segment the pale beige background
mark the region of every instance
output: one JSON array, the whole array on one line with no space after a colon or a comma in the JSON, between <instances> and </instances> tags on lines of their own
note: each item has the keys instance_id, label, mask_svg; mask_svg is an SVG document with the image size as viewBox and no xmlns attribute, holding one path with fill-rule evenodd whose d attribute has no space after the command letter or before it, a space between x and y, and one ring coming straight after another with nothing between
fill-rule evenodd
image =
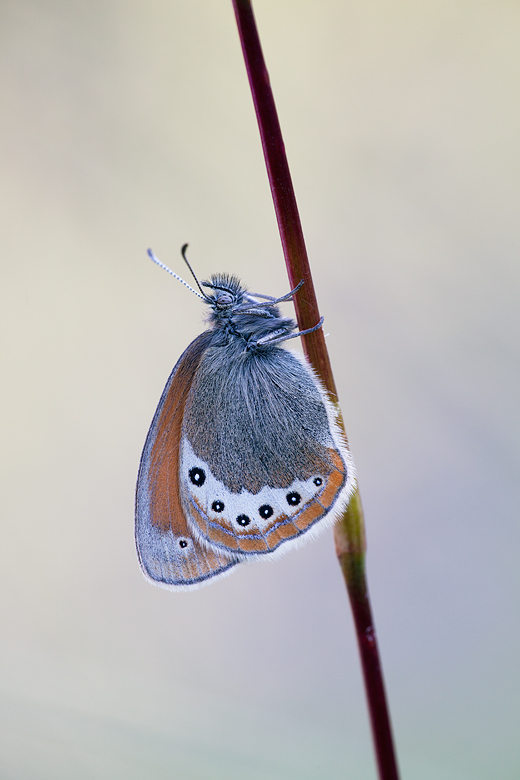
<instances>
[{"instance_id":1,"label":"pale beige background","mask_svg":"<svg viewBox=\"0 0 520 780\"><path fill-rule=\"evenodd\" d=\"M139 572L132 537L134 485L142 444L165 380L181 351L202 327L201 302L147 260L147 246L183 274L179 245L189 240L192 263L202 277L218 269L239 273L254 290L281 295L287 283L230 0L4 0L0 3L3 393L1 664L3 716L0 780L167 780L375 779L364 697L348 606L329 535L277 563L251 566L197 593L175 595L149 586ZM519 403L520 5L506 0L353 0L256 0L256 11L278 105L368 520L369 576L404 780L516 780L519 776Z\"/></svg>"}]
</instances>

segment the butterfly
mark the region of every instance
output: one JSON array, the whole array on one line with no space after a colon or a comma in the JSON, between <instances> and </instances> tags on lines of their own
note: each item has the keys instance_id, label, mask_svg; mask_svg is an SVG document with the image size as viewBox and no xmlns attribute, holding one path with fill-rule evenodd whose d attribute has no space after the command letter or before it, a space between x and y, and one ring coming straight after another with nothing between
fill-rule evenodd
<instances>
[{"instance_id":1,"label":"butterfly","mask_svg":"<svg viewBox=\"0 0 520 780\"><path fill-rule=\"evenodd\" d=\"M230 572L237 564L278 555L331 526L344 510L355 488L354 468L347 443L336 422L337 414L326 392L305 358L280 346L285 341L320 328L324 319L308 331L297 332L296 322L281 315L278 304L290 300L303 283L282 298L249 293L236 276L223 273L199 283L188 262L185 244L181 252L198 285L199 293L167 267L149 250L151 259L182 282L209 306L208 329L195 338L178 360L168 380L149 429L141 459L136 492L135 536L140 566L148 581L171 590L193 589Z\"/></svg>"}]
</instances>

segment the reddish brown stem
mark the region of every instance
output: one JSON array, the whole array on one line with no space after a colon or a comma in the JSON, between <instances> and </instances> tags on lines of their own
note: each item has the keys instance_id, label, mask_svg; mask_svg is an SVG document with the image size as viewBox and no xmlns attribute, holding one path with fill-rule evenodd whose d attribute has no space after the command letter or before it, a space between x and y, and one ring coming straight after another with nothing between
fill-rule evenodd
<instances>
[{"instance_id":1,"label":"reddish brown stem","mask_svg":"<svg viewBox=\"0 0 520 780\"><path fill-rule=\"evenodd\" d=\"M296 313L300 330L305 330L315 325L320 317L299 215L275 104L253 14L251 3L246 0L233 0L248 75L261 136L261 140L290 283L293 290L302 279L305 283L296 296ZM336 397L336 390L322 329L307 336L305 343L312 354L312 362L326 382L329 391Z\"/></svg>"},{"instance_id":2,"label":"reddish brown stem","mask_svg":"<svg viewBox=\"0 0 520 780\"><path fill-rule=\"evenodd\" d=\"M280 235L290 283L293 289L303 279L305 283L294 298L299 329L304 330L316 324L320 317L299 215L278 117L250 0L233 0L234 9L256 113ZM389 714L373 619L369 599L365 566L365 553L366 547L363 514L359 492L356 491L344 516L335 528L336 550L347 587L353 613L366 690L380 780L399 780ZM319 374L333 401L337 403L336 389L322 328L302 338L304 349L311 363Z\"/></svg>"}]
</instances>

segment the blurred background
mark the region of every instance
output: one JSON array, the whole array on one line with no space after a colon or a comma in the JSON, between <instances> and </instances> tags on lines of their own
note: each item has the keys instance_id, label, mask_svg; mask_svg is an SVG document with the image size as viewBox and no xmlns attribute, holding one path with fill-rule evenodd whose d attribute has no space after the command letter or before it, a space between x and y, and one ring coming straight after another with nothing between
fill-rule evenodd
<instances>
[{"instance_id":1,"label":"blurred background","mask_svg":"<svg viewBox=\"0 0 520 780\"><path fill-rule=\"evenodd\" d=\"M374 780L376 776L357 651L344 587L330 534L275 563L250 565L198 592L175 594L148 585L140 574L133 543L134 486L143 442L166 379L181 352L202 328L202 303L147 259L146 247L184 276L179 247L189 241L191 260L200 278L221 270L238 273L252 290L280 296L289 290L263 160L230 0L3 0L0 4L1 111L2 393L1 739L0 780L330 779ZM352 0L256 0L255 9L279 112L367 519L369 579L403 780L516 780L520 775L519 488L520 6L508 0Z\"/></svg>"}]
</instances>

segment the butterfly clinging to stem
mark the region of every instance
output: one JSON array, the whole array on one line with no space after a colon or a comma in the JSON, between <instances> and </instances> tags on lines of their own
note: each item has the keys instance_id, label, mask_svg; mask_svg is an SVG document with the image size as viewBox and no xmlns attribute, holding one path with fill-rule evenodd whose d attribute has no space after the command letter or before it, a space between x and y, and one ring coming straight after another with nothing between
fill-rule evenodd
<instances>
[{"instance_id":1,"label":"butterfly clinging to stem","mask_svg":"<svg viewBox=\"0 0 520 780\"><path fill-rule=\"evenodd\" d=\"M187 261L185 244L181 252L196 282L198 292L149 252L151 259L183 283L209 306L208 327L182 353L166 384L151 425L142 454L137 485L135 532L139 560L145 577L154 584L173 590L193 589L227 573L240 562L272 557L301 543L335 522L347 505L355 487L354 466L344 437L336 423L336 412L321 383L304 357L280 347L281 343L322 327L323 319L308 331L297 332L296 322L281 315L278 304L291 299L303 283L281 298L249 293L236 276L218 273L200 284Z\"/></svg>"}]
</instances>

